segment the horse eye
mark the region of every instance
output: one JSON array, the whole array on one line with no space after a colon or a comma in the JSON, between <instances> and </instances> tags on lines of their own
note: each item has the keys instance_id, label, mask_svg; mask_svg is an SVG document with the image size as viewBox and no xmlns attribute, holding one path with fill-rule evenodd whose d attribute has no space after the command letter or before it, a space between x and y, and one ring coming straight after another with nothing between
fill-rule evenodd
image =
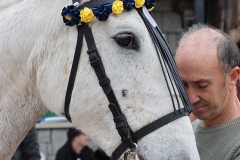
<instances>
[{"instance_id":1,"label":"horse eye","mask_svg":"<svg viewBox=\"0 0 240 160\"><path fill-rule=\"evenodd\" d=\"M114 38L118 45L120 45L120 46L132 49L137 49L133 35L129 33L123 33L125 34L120 34L115 37Z\"/></svg>"}]
</instances>

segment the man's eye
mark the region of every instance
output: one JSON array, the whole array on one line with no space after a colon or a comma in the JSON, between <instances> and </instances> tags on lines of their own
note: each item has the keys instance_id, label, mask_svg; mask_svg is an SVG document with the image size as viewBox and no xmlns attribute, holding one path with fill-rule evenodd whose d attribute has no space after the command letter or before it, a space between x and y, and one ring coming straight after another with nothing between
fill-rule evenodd
<instances>
[{"instance_id":1,"label":"man's eye","mask_svg":"<svg viewBox=\"0 0 240 160\"><path fill-rule=\"evenodd\" d=\"M208 87L208 84L199 84L198 87L203 89Z\"/></svg>"},{"instance_id":2,"label":"man's eye","mask_svg":"<svg viewBox=\"0 0 240 160\"><path fill-rule=\"evenodd\" d=\"M184 87L187 87L187 83L183 81L182 84L183 82Z\"/></svg>"}]
</instances>

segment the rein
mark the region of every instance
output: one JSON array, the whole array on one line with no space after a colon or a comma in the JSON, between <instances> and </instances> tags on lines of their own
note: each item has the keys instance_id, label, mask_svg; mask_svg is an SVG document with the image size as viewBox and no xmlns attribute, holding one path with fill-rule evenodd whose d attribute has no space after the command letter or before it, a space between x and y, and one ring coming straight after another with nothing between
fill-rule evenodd
<instances>
[{"instance_id":1,"label":"rein","mask_svg":"<svg viewBox=\"0 0 240 160\"><path fill-rule=\"evenodd\" d=\"M76 75L80 57L83 39L83 35L86 40L88 49L87 53L89 56L89 60L91 65L94 70L99 82L99 84L102 88L109 102L109 106L108 106L112 113L114 122L117 130L121 138L122 143L116 148L111 157L113 160L117 160L128 148L131 150L131 154L137 155L137 142L143 137L161 127L183 116L189 115L192 109L188 98L186 93L184 89L173 58L169 48L165 40L157 26L154 27L145 15L142 8L136 9L143 20L153 40L164 75L169 92L171 96L174 111L162 117L143 127L134 133L128 124L127 120L122 112L117 99L112 89L109 78L107 76L100 56L97 50L94 39L91 29L87 23L81 22L81 24L77 26L78 34L76 48L71 70L66 93L65 100L65 104L64 108L65 116L70 123L71 121L71 117L69 113L69 108ZM78 9L82 9L84 7L94 7L103 4L111 3L115 0L95 0L83 4L78 7ZM170 88L171 85L173 91L176 96L178 91L184 107L185 108L180 108L179 100L176 98L178 104L175 104ZM73 3L78 2L77 0L73 0ZM173 77L174 83L171 79L171 75ZM170 83L166 81L169 79ZM175 84L176 88L172 85Z\"/></svg>"}]
</instances>

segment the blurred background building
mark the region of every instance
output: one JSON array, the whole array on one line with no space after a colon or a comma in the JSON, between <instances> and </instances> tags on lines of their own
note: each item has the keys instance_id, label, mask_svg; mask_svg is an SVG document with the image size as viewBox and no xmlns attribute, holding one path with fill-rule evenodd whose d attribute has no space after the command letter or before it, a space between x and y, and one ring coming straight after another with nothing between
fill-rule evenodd
<instances>
[{"instance_id":1,"label":"blurred background building","mask_svg":"<svg viewBox=\"0 0 240 160\"><path fill-rule=\"evenodd\" d=\"M152 16L153 16L168 42L174 55L176 50L178 41L183 31L195 23L200 23L209 24L213 26L222 30L230 35L236 43L240 46L240 0L156 0L157 4L155 9L153 11Z\"/></svg>"}]
</instances>

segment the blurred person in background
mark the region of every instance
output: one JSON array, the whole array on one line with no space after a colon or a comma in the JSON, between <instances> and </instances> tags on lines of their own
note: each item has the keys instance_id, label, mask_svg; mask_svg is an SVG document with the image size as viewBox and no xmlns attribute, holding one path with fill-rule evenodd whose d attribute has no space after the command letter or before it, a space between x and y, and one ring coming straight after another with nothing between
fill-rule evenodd
<instances>
[{"instance_id":1,"label":"blurred person in background","mask_svg":"<svg viewBox=\"0 0 240 160\"><path fill-rule=\"evenodd\" d=\"M28 133L15 152L12 157L11 160L40 160L41 158L39 149L38 138L37 131L35 127L35 125Z\"/></svg>"},{"instance_id":2,"label":"blurred person in background","mask_svg":"<svg viewBox=\"0 0 240 160\"><path fill-rule=\"evenodd\" d=\"M67 141L58 151L56 156L56 160L96 160L94 154L94 153L88 146L88 136L81 131L74 128L70 128L67 133L68 140Z\"/></svg>"}]
</instances>

